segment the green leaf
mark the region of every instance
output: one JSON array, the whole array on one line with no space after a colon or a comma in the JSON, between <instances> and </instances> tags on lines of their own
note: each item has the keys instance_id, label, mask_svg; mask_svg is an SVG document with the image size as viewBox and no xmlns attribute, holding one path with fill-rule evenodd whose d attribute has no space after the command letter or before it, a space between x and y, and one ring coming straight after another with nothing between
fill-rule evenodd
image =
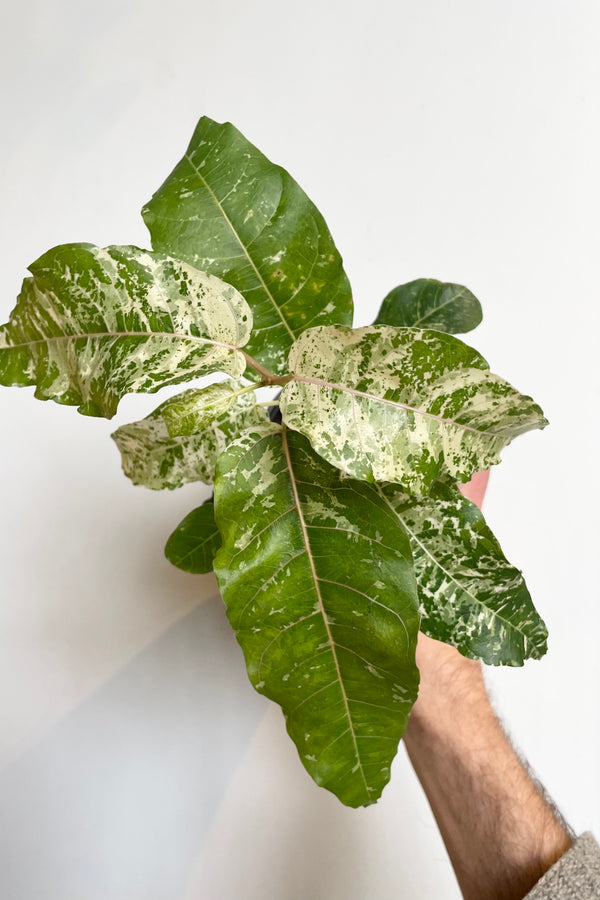
<instances>
[{"instance_id":1,"label":"green leaf","mask_svg":"<svg viewBox=\"0 0 600 900\"><path fill-rule=\"evenodd\" d=\"M230 123L220 124L205 117L200 120L185 155L143 210L143 217L151 233L153 247L175 255L230 282L245 296L254 314L254 331L246 349L258 362L280 375L286 374L287 353L294 339L308 326L333 323L352 324L352 295L341 259L322 216L291 176L282 168L273 164Z\"/></svg>"},{"instance_id":2,"label":"green leaf","mask_svg":"<svg viewBox=\"0 0 600 900\"><path fill-rule=\"evenodd\" d=\"M446 332L452 334L468 332L478 326L483 318L480 302L466 287L451 283L446 283L433 279L418 279L393 289L384 299L374 324L424 328Z\"/></svg>"},{"instance_id":3,"label":"green leaf","mask_svg":"<svg viewBox=\"0 0 600 900\"><path fill-rule=\"evenodd\" d=\"M464 482L474 473L498 462L500 451L518 434L547 425L539 406L490 371L487 363L478 353L458 339L440 332L372 325L354 330L340 326L312 328L301 336L290 352L291 381L285 385L279 403L284 423L305 435L319 454L350 476L360 479L401 483L412 494L427 494L434 480L444 476Z\"/></svg>"},{"instance_id":4,"label":"green leaf","mask_svg":"<svg viewBox=\"0 0 600 900\"><path fill-rule=\"evenodd\" d=\"M239 407L238 412L246 411L255 404L255 394L246 395L248 391L239 382L225 381L207 386L201 389L189 389L171 398L160 406L160 414L164 421L170 438L195 435L214 424L215 420L227 421L227 413L235 407ZM250 424L259 424L258 420Z\"/></svg>"},{"instance_id":5,"label":"green leaf","mask_svg":"<svg viewBox=\"0 0 600 900\"><path fill-rule=\"evenodd\" d=\"M47 252L29 267L33 277L26 279L9 322L0 329L0 383L8 385L37 385L36 398L79 407L79 413L112 418L122 396L129 392L155 392L164 386L184 382L211 372L223 371L237 377L245 371L245 356L238 350L247 342L252 325L251 311L242 296L228 284L167 256L127 246L102 249L90 244L65 244Z\"/></svg>"},{"instance_id":6,"label":"green leaf","mask_svg":"<svg viewBox=\"0 0 600 900\"><path fill-rule=\"evenodd\" d=\"M540 658L546 651L547 630L534 606L521 572L509 563L477 506L464 497L456 487L436 483L430 497L418 500L392 485L382 485L379 490L397 514L409 536L412 548L422 613L421 628L427 635L455 646L465 655L492 665L522 665L526 658Z\"/></svg>"},{"instance_id":7,"label":"green leaf","mask_svg":"<svg viewBox=\"0 0 600 900\"><path fill-rule=\"evenodd\" d=\"M172 564L183 571L194 574L204 574L212 571L214 557L221 544L221 540L214 516L214 504L212 500L207 500L203 505L195 509L186 516L171 535L165 547L165 555Z\"/></svg>"},{"instance_id":8,"label":"green leaf","mask_svg":"<svg viewBox=\"0 0 600 900\"><path fill-rule=\"evenodd\" d=\"M262 424L269 419L264 409L256 406L254 393L246 393L234 382L225 382L198 389L190 389L166 401L144 419L122 426L112 434L121 454L123 471L134 483L153 490L174 489L190 482L201 481L208 484L213 482L217 458L244 429Z\"/></svg>"},{"instance_id":9,"label":"green leaf","mask_svg":"<svg viewBox=\"0 0 600 900\"><path fill-rule=\"evenodd\" d=\"M375 486L346 480L313 452L305 438L272 424L242 436L219 460L215 485L215 510L223 544L215 560L215 570L227 612L244 652L249 676L256 689L281 705L302 762L317 783L336 794L346 805L359 806L375 802L389 778L390 766L417 692L418 674L414 660L418 623L416 590L409 543L404 529Z\"/></svg>"}]
</instances>

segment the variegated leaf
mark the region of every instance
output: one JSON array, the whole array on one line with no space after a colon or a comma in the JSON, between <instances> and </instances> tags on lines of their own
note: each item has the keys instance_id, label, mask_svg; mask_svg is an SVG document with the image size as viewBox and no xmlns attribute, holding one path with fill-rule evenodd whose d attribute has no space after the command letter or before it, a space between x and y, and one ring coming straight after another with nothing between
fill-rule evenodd
<instances>
[{"instance_id":1,"label":"variegated leaf","mask_svg":"<svg viewBox=\"0 0 600 900\"><path fill-rule=\"evenodd\" d=\"M444 476L461 481L499 461L501 450L518 434L547 425L539 406L490 371L483 357L461 341L442 332L384 326L369 326L353 330L339 325L310 329L301 336L290 352L291 381L285 385L279 403L285 424L307 436L319 454L346 473L360 479L401 483L412 494L427 494L434 480Z\"/></svg>"},{"instance_id":2,"label":"variegated leaf","mask_svg":"<svg viewBox=\"0 0 600 900\"><path fill-rule=\"evenodd\" d=\"M254 312L254 329L246 350L264 366L280 375L286 374L287 353L294 339L308 326L335 323L352 324L352 295L339 254L321 214L285 170L272 163L230 123L220 124L205 117L200 120L185 155L142 212L151 234L153 247L171 253L233 284L245 297Z\"/></svg>"},{"instance_id":3,"label":"variegated leaf","mask_svg":"<svg viewBox=\"0 0 600 900\"><path fill-rule=\"evenodd\" d=\"M166 401L144 419L122 426L112 434L121 454L123 471L136 484L154 490L179 488L185 483L200 481L210 485L213 481L217 459L229 444L245 429L263 424L268 418L266 411L256 405L254 393L243 392L237 383L227 382L208 386L202 389L190 389Z\"/></svg>"},{"instance_id":4,"label":"variegated leaf","mask_svg":"<svg viewBox=\"0 0 600 900\"><path fill-rule=\"evenodd\" d=\"M221 544L221 540L214 516L214 504L212 500L207 500L203 505L195 509L186 516L170 536L165 547L165 555L172 564L183 571L194 574L204 574L212 571L214 557Z\"/></svg>"},{"instance_id":5,"label":"variegated leaf","mask_svg":"<svg viewBox=\"0 0 600 900\"><path fill-rule=\"evenodd\" d=\"M184 382L211 372L223 371L237 377L245 371L245 356L238 350L246 344L252 325L252 313L242 296L230 285L163 254L144 251L131 246L101 248L88 244L65 244L47 252L29 267L33 277L26 278L9 322L0 329L0 383L8 385L37 385L35 397L78 406L81 414L112 417L122 396L129 392L155 392L164 386Z\"/></svg>"},{"instance_id":6,"label":"variegated leaf","mask_svg":"<svg viewBox=\"0 0 600 900\"><path fill-rule=\"evenodd\" d=\"M482 312L479 300L464 286L451 283L446 283L433 279L418 279L393 289L384 299L374 324L423 328L455 334L466 333L479 325L482 319Z\"/></svg>"},{"instance_id":7,"label":"variegated leaf","mask_svg":"<svg viewBox=\"0 0 600 900\"><path fill-rule=\"evenodd\" d=\"M521 572L509 563L479 509L459 492L456 486L436 483L430 497L417 500L391 484L379 486L381 494L395 511L409 536L413 553L422 613L421 629L429 636L453 645L465 655L492 665L522 665L526 658L540 658L546 651L547 630L535 608Z\"/></svg>"},{"instance_id":8,"label":"variegated leaf","mask_svg":"<svg viewBox=\"0 0 600 900\"><path fill-rule=\"evenodd\" d=\"M282 705L289 733L298 748L301 760L315 781L352 807L374 803L389 779L391 763L417 693L418 675L414 660L418 623L416 588L408 539L398 519L372 484L345 481L338 471L318 457L303 437L273 424L240 437L219 460L215 485L215 511L223 542L215 560L215 569L229 618L245 654L249 677L257 690Z\"/></svg>"}]
</instances>

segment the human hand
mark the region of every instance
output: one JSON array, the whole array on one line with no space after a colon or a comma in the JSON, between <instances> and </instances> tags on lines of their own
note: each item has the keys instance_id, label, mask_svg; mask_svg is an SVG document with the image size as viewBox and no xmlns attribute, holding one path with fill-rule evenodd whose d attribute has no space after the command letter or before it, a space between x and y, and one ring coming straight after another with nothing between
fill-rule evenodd
<instances>
[{"instance_id":1,"label":"human hand","mask_svg":"<svg viewBox=\"0 0 600 900\"><path fill-rule=\"evenodd\" d=\"M459 489L463 495L473 502L481 509L489 479L490 471L488 468L486 471L475 473L469 482L458 485Z\"/></svg>"}]
</instances>

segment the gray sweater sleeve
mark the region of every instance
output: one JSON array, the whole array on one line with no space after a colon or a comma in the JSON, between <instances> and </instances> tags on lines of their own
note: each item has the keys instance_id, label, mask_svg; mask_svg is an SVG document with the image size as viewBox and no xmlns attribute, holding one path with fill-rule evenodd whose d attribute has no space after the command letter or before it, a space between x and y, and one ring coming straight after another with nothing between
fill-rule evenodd
<instances>
[{"instance_id":1,"label":"gray sweater sleeve","mask_svg":"<svg viewBox=\"0 0 600 900\"><path fill-rule=\"evenodd\" d=\"M526 896L523 900L600 900L600 847L590 832L586 832L578 838L570 849L551 867Z\"/></svg>"}]
</instances>

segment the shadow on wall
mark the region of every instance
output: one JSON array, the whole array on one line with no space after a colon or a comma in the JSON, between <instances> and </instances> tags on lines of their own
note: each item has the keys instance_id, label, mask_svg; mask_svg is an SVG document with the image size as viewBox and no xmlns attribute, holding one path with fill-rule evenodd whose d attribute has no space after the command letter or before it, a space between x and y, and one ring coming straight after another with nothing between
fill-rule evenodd
<instances>
[{"instance_id":1,"label":"shadow on wall","mask_svg":"<svg viewBox=\"0 0 600 900\"><path fill-rule=\"evenodd\" d=\"M0 893L4 900L62 900L66 898L148 900L180 895L190 863L208 835L214 815L236 765L246 749L268 702L249 688L241 652L226 618L220 597L196 608L47 734L41 743L0 775Z\"/></svg>"}]
</instances>

